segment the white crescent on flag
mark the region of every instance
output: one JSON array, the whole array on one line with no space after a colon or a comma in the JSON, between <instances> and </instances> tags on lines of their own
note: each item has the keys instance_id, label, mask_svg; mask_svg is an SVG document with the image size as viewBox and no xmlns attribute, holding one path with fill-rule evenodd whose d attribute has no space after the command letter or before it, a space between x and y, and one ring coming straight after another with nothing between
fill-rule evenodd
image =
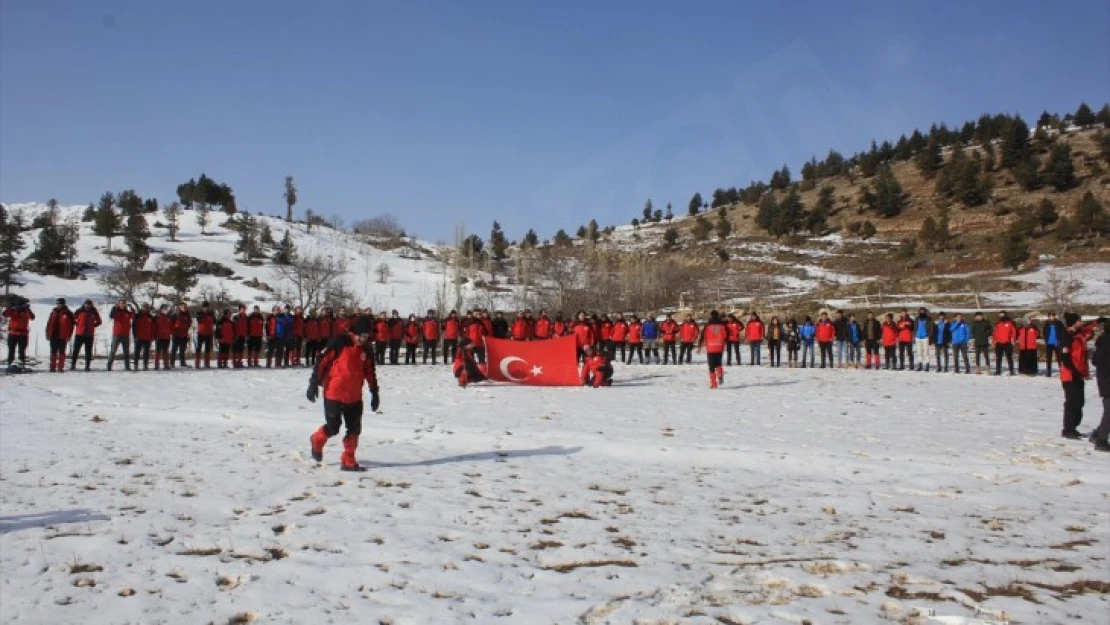
<instances>
[{"instance_id":1,"label":"white crescent on flag","mask_svg":"<svg viewBox=\"0 0 1110 625\"><path fill-rule=\"evenodd\" d=\"M510 374L508 369L509 365L515 362L520 362L525 364L529 364L523 359L516 356L507 356L500 361L499 369L502 374L507 380L514 381L522 381L527 378L521 377L514 377Z\"/></svg>"}]
</instances>

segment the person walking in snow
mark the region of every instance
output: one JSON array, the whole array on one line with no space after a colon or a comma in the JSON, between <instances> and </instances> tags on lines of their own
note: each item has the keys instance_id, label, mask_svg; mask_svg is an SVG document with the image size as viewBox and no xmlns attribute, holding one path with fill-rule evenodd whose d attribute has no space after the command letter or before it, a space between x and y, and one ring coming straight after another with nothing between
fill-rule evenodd
<instances>
[{"instance_id":1,"label":"person walking in snow","mask_svg":"<svg viewBox=\"0 0 1110 625\"><path fill-rule=\"evenodd\" d=\"M29 301L23 298L18 298L13 305L4 309L2 315L9 320L8 325L8 343L7 363L8 367L12 367L17 351L21 366L26 366L26 350L28 345L30 329L30 323L35 317L29 306Z\"/></svg>"},{"instance_id":2,"label":"person walking in snow","mask_svg":"<svg viewBox=\"0 0 1110 625\"><path fill-rule=\"evenodd\" d=\"M1085 380L1090 376L1087 345L1098 322L1096 321L1085 324L1077 313L1064 313L1064 324L1068 333L1067 342L1063 350L1060 378L1065 397L1063 411L1063 426L1061 434L1063 438L1076 439L1082 438L1078 428L1082 421L1085 401Z\"/></svg>"},{"instance_id":3,"label":"person walking in snow","mask_svg":"<svg viewBox=\"0 0 1110 625\"><path fill-rule=\"evenodd\" d=\"M717 310L712 310L706 323L699 336L697 347L699 353L704 349L707 354L707 361L709 372L709 385L711 389L717 389L723 382L724 373L723 360L723 353L726 347L728 335L727 329Z\"/></svg>"},{"instance_id":4,"label":"person walking in snow","mask_svg":"<svg viewBox=\"0 0 1110 625\"><path fill-rule=\"evenodd\" d=\"M1099 394L1102 404L1102 414L1101 421L1098 427L1092 434L1091 438L1096 450L1110 453L1110 321L1101 318L1102 326L1102 331L1095 344L1094 364L1096 368L1096 375Z\"/></svg>"},{"instance_id":5,"label":"person walking in snow","mask_svg":"<svg viewBox=\"0 0 1110 625\"><path fill-rule=\"evenodd\" d=\"M50 350L50 371L60 373L65 371L67 345L73 333L75 325L74 314L67 306L65 298L57 298L55 307L51 312L46 325L46 337L49 342Z\"/></svg>"},{"instance_id":6,"label":"person walking in snow","mask_svg":"<svg viewBox=\"0 0 1110 625\"><path fill-rule=\"evenodd\" d=\"M366 384L371 394L370 411L376 412L381 404L376 374L374 354L370 345L371 329L368 320L360 319L346 333L333 337L320 355L319 362L313 371L305 398L314 403L323 388L325 424L311 434L310 441L312 459L322 463L325 444L332 437L338 435L341 424L346 427L341 458L341 469L345 471L365 471L355 458L362 427L363 405L362 384Z\"/></svg>"},{"instance_id":7,"label":"person walking in snow","mask_svg":"<svg viewBox=\"0 0 1110 625\"><path fill-rule=\"evenodd\" d=\"M91 300L86 299L81 307L74 314L74 331L75 337L70 366L71 371L75 369L80 351L84 349L84 357L85 371L89 371L91 366L92 349L95 332L95 328L102 324L101 316Z\"/></svg>"}]
</instances>

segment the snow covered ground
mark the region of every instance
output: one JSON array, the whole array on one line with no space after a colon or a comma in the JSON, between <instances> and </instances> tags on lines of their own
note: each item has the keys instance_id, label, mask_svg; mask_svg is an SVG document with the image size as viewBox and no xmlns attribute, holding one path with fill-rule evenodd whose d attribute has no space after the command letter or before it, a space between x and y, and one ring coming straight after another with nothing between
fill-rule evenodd
<instances>
[{"instance_id":1,"label":"snow covered ground","mask_svg":"<svg viewBox=\"0 0 1110 625\"><path fill-rule=\"evenodd\" d=\"M1110 582L1110 458L1087 443L1059 439L1061 394L1057 380L852 371L729 369L724 390L708 391L703 367L621 367L613 389L543 389L501 386L453 387L447 367L383 368L381 414L367 416L359 456L370 470L362 475L338 471L338 441L329 444L326 468L306 460L308 438L322 410L303 399L304 371L36 374L0 379L0 622L9 623L397 623L996 623L1107 623ZM1084 431L1099 417L1092 384Z\"/></svg>"}]
</instances>

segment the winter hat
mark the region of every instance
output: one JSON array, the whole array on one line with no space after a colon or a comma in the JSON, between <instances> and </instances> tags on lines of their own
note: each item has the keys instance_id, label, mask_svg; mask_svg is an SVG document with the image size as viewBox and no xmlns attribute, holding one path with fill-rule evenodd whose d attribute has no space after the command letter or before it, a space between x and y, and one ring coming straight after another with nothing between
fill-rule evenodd
<instances>
[{"instance_id":1,"label":"winter hat","mask_svg":"<svg viewBox=\"0 0 1110 625\"><path fill-rule=\"evenodd\" d=\"M1073 326L1081 320L1081 317L1077 314L1072 312L1064 313L1064 320L1065 326L1069 327L1069 328Z\"/></svg>"},{"instance_id":2,"label":"winter hat","mask_svg":"<svg viewBox=\"0 0 1110 625\"><path fill-rule=\"evenodd\" d=\"M352 333L358 335L366 335L370 334L370 324L367 318L359 316L350 329Z\"/></svg>"},{"instance_id":3,"label":"winter hat","mask_svg":"<svg viewBox=\"0 0 1110 625\"><path fill-rule=\"evenodd\" d=\"M66 305L66 301L65 298L60 297L56 299L56 305L62 306Z\"/></svg>"},{"instance_id":4,"label":"winter hat","mask_svg":"<svg viewBox=\"0 0 1110 625\"><path fill-rule=\"evenodd\" d=\"M87 299L84 301L84 305L93 305L93 303L91 299Z\"/></svg>"}]
</instances>

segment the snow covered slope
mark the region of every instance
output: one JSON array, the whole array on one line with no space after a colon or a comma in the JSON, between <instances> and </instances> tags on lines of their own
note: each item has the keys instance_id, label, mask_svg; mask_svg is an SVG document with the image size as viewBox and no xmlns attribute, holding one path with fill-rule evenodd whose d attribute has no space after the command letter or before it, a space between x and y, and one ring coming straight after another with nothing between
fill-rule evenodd
<instances>
[{"instance_id":1,"label":"snow covered slope","mask_svg":"<svg viewBox=\"0 0 1110 625\"><path fill-rule=\"evenodd\" d=\"M703 366L621 368L612 389L453 388L447 367L383 368L383 413L367 416L359 458L371 468L364 475L339 472L337 440L330 443L323 469L306 460L308 435L320 420L320 407L303 400L303 371L38 374L0 380L0 621L7 623L323 623L999 623L1106 623L1110 540L1110 459L1083 442L1060 439L1060 387L1054 380L817 370L730 369L723 391L706 391ZM1089 387L1087 430L1096 403Z\"/></svg>"},{"instance_id":2,"label":"snow covered slope","mask_svg":"<svg viewBox=\"0 0 1110 625\"><path fill-rule=\"evenodd\" d=\"M346 261L348 282L354 294L375 311L395 308L406 313L423 311L436 306L436 293L451 282L446 267L437 257L444 251L429 243L411 240L411 246L389 251L378 249L347 233L316 226L309 234L303 224L288 224L281 219L259 216L271 229L275 240L280 240L288 228L299 254L341 255ZM222 213L213 210L207 235L202 235L193 211L183 211L176 242L170 242L167 229L154 227L154 223L165 220L161 213L146 215L152 235L148 242L154 250L146 268L151 269L161 254L179 254L219 263L232 269L235 275L229 278L203 276L191 294L194 300L205 291L226 291L232 299L262 306L264 310L278 302L273 294L243 284L255 280L276 287L280 284L271 262L257 267L241 263L234 251L238 235L218 225L226 219ZM98 282L99 273L114 268L111 257L105 254L106 240L93 234L91 224L82 222L77 261L95 263L99 269L86 273L83 279L70 280L24 272L18 278L27 284L15 290L31 299L38 322L33 327L30 351L41 356L49 352L41 330L57 297L65 297L72 309L88 297L99 305L110 305L112 299ZM463 302L470 306L489 298L497 302L498 294L489 294L468 283L463 286ZM21 211L27 223L48 208L43 204L4 204L9 211ZM84 206L59 207L62 219L80 220ZM31 229L24 236L28 244L25 254L30 254L40 231ZM385 283L379 283L378 266L389 266L390 276ZM96 351L103 354L109 333L101 331ZM114 250L124 249L122 237L116 237L112 243Z\"/></svg>"}]
</instances>

